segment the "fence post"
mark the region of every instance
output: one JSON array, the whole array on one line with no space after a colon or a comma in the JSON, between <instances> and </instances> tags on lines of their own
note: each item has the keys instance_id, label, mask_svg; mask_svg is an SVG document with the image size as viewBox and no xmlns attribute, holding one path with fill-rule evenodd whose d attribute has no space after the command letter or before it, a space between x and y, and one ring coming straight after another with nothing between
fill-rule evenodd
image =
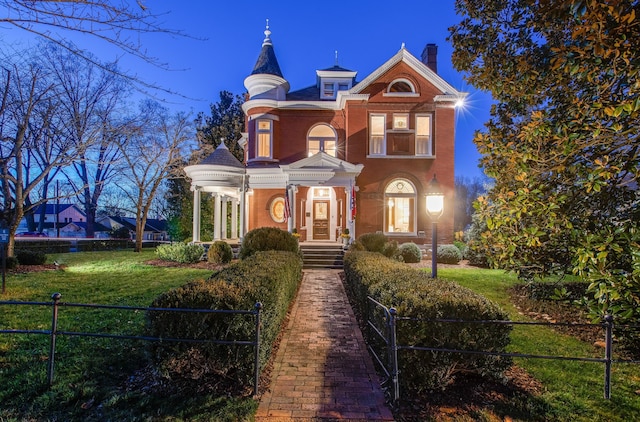
<instances>
[{"instance_id":1,"label":"fence post","mask_svg":"<svg viewBox=\"0 0 640 422\"><path fill-rule=\"evenodd\" d=\"M58 312L58 308L61 297L61 293L54 293L51 297L53 301L52 318L50 346L47 375L49 386L53 385L54 374L55 352L56 343Z\"/></svg>"},{"instance_id":2,"label":"fence post","mask_svg":"<svg viewBox=\"0 0 640 422\"><path fill-rule=\"evenodd\" d=\"M398 376L399 372L398 367L397 351L396 332L396 324L397 310L394 308L390 308L389 311L390 318L389 319L389 357L392 380L394 402L399 401L399 383Z\"/></svg>"},{"instance_id":3,"label":"fence post","mask_svg":"<svg viewBox=\"0 0 640 422\"><path fill-rule=\"evenodd\" d=\"M604 391L604 399L611 399L611 376L612 354L613 321L614 317L610 314L606 314L604 318L605 332L606 337L605 340L605 360Z\"/></svg>"},{"instance_id":4,"label":"fence post","mask_svg":"<svg viewBox=\"0 0 640 422\"><path fill-rule=\"evenodd\" d=\"M260 313L263 307L262 302L257 302L255 305L256 318L255 319L255 357L254 368L254 397L258 394L259 383L260 361L259 363L260 355L259 356L260 348L260 328L261 322Z\"/></svg>"}]
</instances>

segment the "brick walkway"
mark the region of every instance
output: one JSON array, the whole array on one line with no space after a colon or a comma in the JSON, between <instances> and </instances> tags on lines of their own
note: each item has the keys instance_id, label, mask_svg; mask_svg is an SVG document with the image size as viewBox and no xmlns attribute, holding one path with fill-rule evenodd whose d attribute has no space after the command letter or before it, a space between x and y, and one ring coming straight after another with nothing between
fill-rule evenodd
<instances>
[{"instance_id":1,"label":"brick walkway","mask_svg":"<svg viewBox=\"0 0 640 422\"><path fill-rule=\"evenodd\" d=\"M375 370L354 315L349 303L337 270L305 270L301 287L293 307L290 320L276 356L270 389L262 396L256 416L257 422L329 420L350 421L393 421L392 414L385 404L385 399Z\"/></svg>"}]
</instances>

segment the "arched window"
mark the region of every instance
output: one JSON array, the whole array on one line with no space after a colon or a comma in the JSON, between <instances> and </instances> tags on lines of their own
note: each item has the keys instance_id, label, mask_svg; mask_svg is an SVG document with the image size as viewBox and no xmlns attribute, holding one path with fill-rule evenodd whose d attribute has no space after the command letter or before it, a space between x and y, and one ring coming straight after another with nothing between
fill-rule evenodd
<instances>
[{"instance_id":1,"label":"arched window","mask_svg":"<svg viewBox=\"0 0 640 422\"><path fill-rule=\"evenodd\" d=\"M321 151L335 157L337 148L337 136L335 130L330 125L322 123L324 124L319 124L313 127L310 131L307 138L308 142L308 156L311 156Z\"/></svg>"},{"instance_id":2,"label":"arched window","mask_svg":"<svg viewBox=\"0 0 640 422\"><path fill-rule=\"evenodd\" d=\"M385 233L390 234L416 234L416 190L413 184L407 179L398 178L393 180L386 186L384 194L385 220Z\"/></svg>"},{"instance_id":3,"label":"arched window","mask_svg":"<svg viewBox=\"0 0 640 422\"><path fill-rule=\"evenodd\" d=\"M388 87L387 93L398 94L400 95L405 94L412 94L416 93L416 91L413 83L407 79L401 78L402 79L397 79L391 82Z\"/></svg>"}]
</instances>

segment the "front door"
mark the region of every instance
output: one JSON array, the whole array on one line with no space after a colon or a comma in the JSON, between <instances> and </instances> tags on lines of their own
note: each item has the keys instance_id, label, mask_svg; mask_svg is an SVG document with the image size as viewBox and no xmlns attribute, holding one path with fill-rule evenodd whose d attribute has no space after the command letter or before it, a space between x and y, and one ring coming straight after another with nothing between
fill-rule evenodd
<instances>
[{"instance_id":1,"label":"front door","mask_svg":"<svg viewBox=\"0 0 640 422\"><path fill-rule=\"evenodd\" d=\"M330 240L329 231L329 201L325 200L313 200L313 240Z\"/></svg>"}]
</instances>

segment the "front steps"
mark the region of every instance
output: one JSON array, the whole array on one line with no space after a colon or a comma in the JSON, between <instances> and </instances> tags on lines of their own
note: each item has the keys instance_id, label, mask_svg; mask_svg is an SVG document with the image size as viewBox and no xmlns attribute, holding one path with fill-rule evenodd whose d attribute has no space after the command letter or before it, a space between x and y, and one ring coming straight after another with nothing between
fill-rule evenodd
<instances>
[{"instance_id":1,"label":"front steps","mask_svg":"<svg viewBox=\"0 0 640 422\"><path fill-rule=\"evenodd\" d=\"M343 269L343 261L344 251L341 244L326 243L324 244L316 244L305 242L300 245L304 257L303 268L306 269Z\"/></svg>"}]
</instances>

